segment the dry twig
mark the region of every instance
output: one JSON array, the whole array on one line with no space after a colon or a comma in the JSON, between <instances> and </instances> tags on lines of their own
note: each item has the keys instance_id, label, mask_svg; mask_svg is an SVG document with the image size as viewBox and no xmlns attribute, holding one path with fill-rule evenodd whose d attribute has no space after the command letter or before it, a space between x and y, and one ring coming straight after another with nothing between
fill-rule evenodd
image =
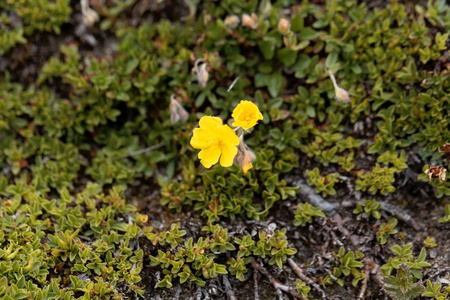
<instances>
[{"instance_id":1,"label":"dry twig","mask_svg":"<svg viewBox=\"0 0 450 300\"><path fill-rule=\"evenodd\" d=\"M252 258L251 263L253 267L268 278L270 282L276 290L280 290L284 292L288 293L292 296L297 299L304 299L295 289L286 285L281 283L276 279L261 265Z\"/></svg>"},{"instance_id":2,"label":"dry twig","mask_svg":"<svg viewBox=\"0 0 450 300\"><path fill-rule=\"evenodd\" d=\"M358 298L358 300L360 300L364 299L364 296L367 289L369 277L370 275L370 267L369 262L365 261L365 276L363 280L360 292Z\"/></svg>"},{"instance_id":3,"label":"dry twig","mask_svg":"<svg viewBox=\"0 0 450 300\"><path fill-rule=\"evenodd\" d=\"M233 81L229 87L227 91L228 92L232 91L231 90L240 78L240 76L237 76Z\"/></svg>"},{"instance_id":4,"label":"dry twig","mask_svg":"<svg viewBox=\"0 0 450 300\"><path fill-rule=\"evenodd\" d=\"M283 297L282 291L280 289L276 289L276 290L278 297L279 300L284 300Z\"/></svg>"},{"instance_id":5,"label":"dry twig","mask_svg":"<svg viewBox=\"0 0 450 300\"><path fill-rule=\"evenodd\" d=\"M180 295L182 291L181 288L181 287L179 284L175 286L175 293L172 299L172 300L176 300L180 299Z\"/></svg>"},{"instance_id":6,"label":"dry twig","mask_svg":"<svg viewBox=\"0 0 450 300\"><path fill-rule=\"evenodd\" d=\"M368 262L371 267L371 274L374 275L374 278L378 285L383 286L382 276L380 272L380 265L375 262L371 259L367 259L366 261Z\"/></svg>"},{"instance_id":7,"label":"dry twig","mask_svg":"<svg viewBox=\"0 0 450 300\"><path fill-rule=\"evenodd\" d=\"M231 285L227 276L225 274L223 277L223 280L226 291L227 296L229 300L237 300L235 296L234 291L232 289Z\"/></svg>"},{"instance_id":8,"label":"dry twig","mask_svg":"<svg viewBox=\"0 0 450 300\"><path fill-rule=\"evenodd\" d=\"M194 299L198 300L202 300L202 291L201 287L198 287L196 293L196 298Z\"/></svg>"},{"instance_id":9,"label":"dry twig","mask_svg":"<svg viewBox=\"0 0 450 300\"><path fill-rule=\"evenodd\" d=\"M254 277L255 293L255 300L260 300L259 294L258 279L259 274L258 272L254 272L254 276L252 277Z\"/></svg>"},{"instance_id":10,"label":"dry twig","mask_svg":"<svg viewBox=\"0 0 450 300\"><path fill-rule=\"evenodd\" d=\"M410 225L414 230L419 231L423 230L423 226L418 224L407 212L400 208L391 204L385 202L381 202L381 209L382 209L397 217L401 220Z\"/></svg>"},{"instance_id":11,"label":"dry twig","mask_svg":"<svg viewBox=\"0 0 450 300\"><path fill-rule=\"evenodd\" d=\"M362 195L360 191L355 191L352 185L352 182L350 178L340 174L338 174L337 178L345 182L348 190L349 190L350 194L354 195L355 199L360 202Z\"/></svg>"},{"instance_id":12,"label":"dry twig","mask_svg":"<svg viewBox=\"0 0 450 300\"><path fill-rule=\"evenodd\" d=\"M320 207L325 214L329 216L332 216L336 214L339 206L339 204L326 201L326 200L315 192L313 188L306 184L301 180L297 182L301 186L300 193L301 197L305 198L305 200L311 204L317 207Z\"/></svg>"},{"instance_id":13,"label":"dry twig","mask_svg":"<svg viewBox=\"0 0 450 300\"><path fill-rule=\"evenodd\" d=\"M380 287L384 286L383 285L382 281L382 277L380 273L380 265L376 263L376 262L369 258L367 258L362 261L365 263L365 277L362 283L361 289L359 294L358 296L358 300L363 300L364 298L365 292L366 292L369 280L371 274L373 275L375 280Z\"/></svg>"},{"instance_id":14,"label":"dry twig","mask_svg":"<svg viewBox=\"0 0 450 300\"><path fill-rule=\"evenodd\" d=\"M293 259L289 258L287 260L290 266L302 281L306 282L308 285L313 286L314 289L322 295L322 299L327 299L327 298L326 294L322 288L311 279L304 274L301 268L297 265Z\"/></svg>"},{"instance_id":15,"label":"dry twig","mask_svg":"<svg viewBox=\"0 0 450 300\"><path fill-rule=\"evenodd\" d=\"M164 147L164 143L158 143L158 144L147 147L136 151L131 152L125 155L117 157L117 159L126 158L138 155L143 153L152 151L162 147L163 145Z\"/></svg>"}]
</instances>

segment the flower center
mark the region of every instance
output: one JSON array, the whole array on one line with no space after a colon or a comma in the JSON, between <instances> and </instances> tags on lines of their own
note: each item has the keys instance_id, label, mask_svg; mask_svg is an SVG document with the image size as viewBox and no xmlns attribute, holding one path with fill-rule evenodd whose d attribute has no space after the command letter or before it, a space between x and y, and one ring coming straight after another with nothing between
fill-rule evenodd
<instances>
[{"instance_id":1,"label":"flower center","mask_svg":"<svg viewBox=\"0 0 450 300\"><path fill-rule=\"evenodd\" d=\"M245 113L243 117L243 120L247 122L250 122L252 118L251 114L247 113Z\"/></svg>"},{"instance_id":2,"label":"flower center","mask_svg":"<svg viewBox=\"0 0 450 300\"><path fill-rule=\"evenodd\" d=\"M209 137L207 140L208 147L217 146L219 146L220 142L218 138L216 137Z\"/></svg>"}]
</instances>

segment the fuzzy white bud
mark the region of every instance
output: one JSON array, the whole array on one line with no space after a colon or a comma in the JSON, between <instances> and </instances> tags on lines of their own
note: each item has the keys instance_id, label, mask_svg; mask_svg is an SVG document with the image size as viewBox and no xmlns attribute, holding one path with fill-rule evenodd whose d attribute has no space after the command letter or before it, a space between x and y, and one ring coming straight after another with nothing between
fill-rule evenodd
<instances>
[{"instance_id":1,"label":"fuzzy white bud","mask_svg":"<svg viewBox=\"0 0 450 300\"><path fill-rule=\"evenodd\" d=\"M252 12L251 16L247 14L243 14L242 17L242 25L252 29L254 30L258 28L258 19L256 14Z\"/></svg>"},{"instance_id":2,"label":"fuzzy white bud","mask_svg":"<svg viewBox=\"0 0 450 300\"><path fill-rule=\"evenodd\" d=\"M237 27L240 21L239 17L235 15L230 15L225 18L224 25L229 28L233 29Z\"/></svg>"},{"instance_id":3,"label":"fuzzy white bud","mask_svg":"<svg viewBox=\"0 0 450 300\"><path fill-rule=\"evenodd\" d=\"M290 32L290 25L291 27L290 21L284 18L281 18L278 23L278 31L283 35L285 35Z\"/></svg>"}]
</instances>

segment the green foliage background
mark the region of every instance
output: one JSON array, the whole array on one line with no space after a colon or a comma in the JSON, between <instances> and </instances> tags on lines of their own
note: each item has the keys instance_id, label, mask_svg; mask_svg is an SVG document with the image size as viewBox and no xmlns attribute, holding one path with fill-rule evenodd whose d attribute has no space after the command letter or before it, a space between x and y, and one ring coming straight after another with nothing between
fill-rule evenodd
<instances>
[{"instance_id":1,"label":"green foliage background","mask_svg":"<svg viewBox=\"0 0 450 300\"><path fill-rule=\"evenodd\" d=\"M75 43L64 45L44 64L31 84L16 82L14 74L7 71L0 77L0 191L3 201L0 211L0 296L6 299L114 298L143 294L140 272L150 266L163 270L164 276L157 286L170 288L174 282L191 282L201 285L220 274L230 273L242 281L251 257L268 257L268 263L280 266L297 251L289 246L285 228L272 235L261 230L258 236L231 236L215 222L242 219L265 220L279 201L294 200L299 189L288 176L305 172L309 184L324 196L336 194L337 173L349 176L357 189L380 200L395 192L398 175L407 168L420 174L424 164L450 166L438 149L450 140L450 98L449 55L450 7L443 1L428 1L427 5L407 6L392 0L385 7L372 9L355 1L328 0L322 5L286 0L270 1L193 1L192 16L181 20L142 21L138 26L131 26L126 16L136 1L96 8L101 16L100 29L117 42L114 54L88 51ZM214 114L228 120L232 110L241 99L254 100L265 117L246 141L258 156L253 168L246 176L238 167L203 169L188 142L200 116ZM0 0L0 53L6 57L38 33L62 34L75 8L66 0L12 1ZM167 224L167 230L156 234L147 224L146 218L125 202L124 190L138 183L160 189L161 203L172 212L195 211L205 222L204 234L197 236L179 230L176 224ZM259 18L255 31L240 24L232 30L223 23L226 16L254 12ZM169 100L173 93L191 115L186 123L170 123ZM191 69L196 58L202 58L207 62L210 79L203 90ZM340 86L350 92L351 100L348 104L337 101L327 70L333 70ZM312 223L311 216L324 217L322 212L301 206L295 213L296 225ZM432 180L435 196L448 201L450 181ZM287 11L292 32L283 37L277 30L278 21ZM140 246L141 238L150 241L156 248L146 253ZM145 147L155 147L152 151L134 154ZM237 76L238 80L232 90L226 91ZM412 159L413 154L420 159L420 167ZM307 159L310 169L301 169Z\"/></svg>"}]
</instances>

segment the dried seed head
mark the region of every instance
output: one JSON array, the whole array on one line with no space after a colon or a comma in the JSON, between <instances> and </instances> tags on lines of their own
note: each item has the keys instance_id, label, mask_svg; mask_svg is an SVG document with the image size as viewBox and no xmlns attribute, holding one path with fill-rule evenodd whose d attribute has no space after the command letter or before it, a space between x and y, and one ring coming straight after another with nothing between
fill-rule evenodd
<instances>
[{"instance_id":1,"label":"dried seed head","mask_svg":"<svg viewBox=\"0 0 450 300\"><path fill-rule=\"evenodd\" d=\"M99 16L96 11L90 8L88 2L88 0L81 0L81 9L83 17L83 21L87 27L89 27L93 25L99 20Z\"/></svg>"},{"instance_id":2,"label":"dried seed head","mask_svg":"<svg viewBox=\"0 0 450 300\"><path fill-rule=\"evenodd\" d=\"M429 180L431 180L434 178L435 178L439 179L440 183L441 183L445 182L446 178L446 174L447 170L446 169L439 166L432 166L425 170L425 174L428 175Z\"/></svg>"},{"instance_id":3,"label":"dried seed head","mask_svg":"<svg viewBox=\"0 0 450 300\"><path fill-rule=\"evenodd\" d=\"M198 74L197 73L198 79L198 80L200 84L203 88L206 87L207 82L209 78L209 74L207 70L206 69L206 63L204 63L200 65L199 70L200 70Z\"/></svg>"},{"instance_id":4,"label":"dried seed head","mask_svg":"<svg viewBox=\"0 0 450 300\"><path fill-rule=\"evenodd\" d=\"M85 26L90 27L92 26L99 20L99 16L98 15L94 10L90 9L84 14L83 15L83 22L87 25Z\"/></svg>"},{"instance_id":5,"label":"dried seed head","mask_svg":"<svg viewBox=\"0 0 450 300\"><path fill-rule=\"evenodd\" d=\"M444 168L443 168L440 173L439 175L439 179L440 183L444 183L446 180L446 171L448 171Z\"/></svg>"},{"instance_id":6,"label":"dried seed head","mask_svg":"<svg viewBox=\"0 0 450 300\"><path fill-rule=\"evenodd\" d=\"M197 77L197 80L202 88L205 88L207 84L209 78L209 74L206 68L207 66L206 62L199 65L199 63L203 60L199 58L199 59L196 60L194 66Z\"/></svg>"},{"instance_id":7,"label":"dried seed head","mask_svg":"<svg viewBox=\"0 0 450 300\"><path fill-rule=\"evenodd\" d=\"M349 102L350 98L349 92L342 88L338 86L335 78L333 73L329 70L328 72L331 79L334 87L335 89L335 96L338 101L346 103Z\"/></svg>"},{"instance_id":8,"label":"dried seed head","mask_svg":"<svg viewBox=\"0 0 450 300\"><path fill-rule=\"evenodd\" d=\"M447 160L450 159L450 143L446 143L444 144L442 150L440 147L438 150L439 153L442 153Z\"/></svg>"},{"instance_id":9,"label":"dried seed head","mask_svg":"<svg viewBox=\"0 0 450 300\"><path fill-rule=\"evenodd\" d=\"M225 26L232 29L236 28L240 21L239 17L235 15L230 15L226 17L224 22Z\"/></svg>"},{"instance_id":10,"label":"dried seed head","mask_svg":"<svg viewBox=\"0 0 450 300\"><path fill-rule=\"evenodd\" d=\"M443 150L440 150L439 148L439 152L446 153L450 153L450 143L445 143L443 146Z\"/></svg>"},{"instance_id":11,"label":"dried seed head","mask_svg":"<svg viewBox=\"0 0 450 300\"><path fill-rule=\"evenodd\" d=\"M171 95L169 108L170 112L171 120L172 123L176 123L179 121L185 122L188 118L189 114L188 113L176 99L175 95Z\"/></svg>"},{"instance_id":12,"label":"dried seed head","mask_svg":"<svg viewBox=\"0 0 450 300\"><path fill-rule=\"evenodd\" d=\"M252 163L256 158L256 156L254 152L250 150L248 146L244 143L243 138L241 135L240 139L239 150L238 154L236 158L239 165L244 173L245 174L247 174L248 170L252 169L253 167Z\"/></svg>"},{"instance_id":13,"label":"dried seed head","mask_svg":"<svg viewBox=\"0 0 450 300\"><path fill-rule=\"evenodd\" d=\"M345 90L345 89L338 87L335 90L337 100L345 103L349 102L350 97L348 91Z\"/></svg>"},{"instance_id":14,"label":"dried seed head","mask_svg":"<svg viewBox=\"0 0 450 300\"><path fill-rule=\"evenodd\" d=\"M281 18L278 23L278 31L283 35L285 35L290 32L290 25L291 27L290 21L284 18Z\"/></svg>"},{"instance_id":15,"label":"dried seed head","mask_svg":"<svg viewBox=\"0 0 450 300\"><path fill-rule=\"evenodd\" d=\"M258 25L258 19L255 13L252 13L251 16L247 14L243 14L242 17L242 22L243 26L245 26L254 30L257 29Z\"/></svg>"}]
</instances>

